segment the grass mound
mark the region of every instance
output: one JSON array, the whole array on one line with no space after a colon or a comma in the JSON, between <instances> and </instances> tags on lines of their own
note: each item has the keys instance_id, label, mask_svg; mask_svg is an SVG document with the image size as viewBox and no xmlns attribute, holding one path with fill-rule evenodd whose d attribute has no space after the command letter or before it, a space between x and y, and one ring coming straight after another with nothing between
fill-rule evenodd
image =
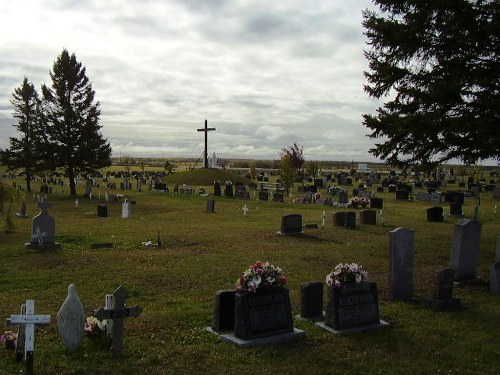
<instances>
[{"instance_id":1,"label":"grass mound","mask_svg":"<svg viewBox=\"0 0 500 375\"><path fill-rule=\"evenodd\" d=\"M248 185L251 181L243 176L226 170L211 168L206 169L196 169L189 171L177 172L168 176L163 179L167 184L176 184L174 183L199 186L204 185L213 185L214 181L219 180L222 185L227 181L232 181L233 184L240 181Z\"/></svg>"}]
</instances>

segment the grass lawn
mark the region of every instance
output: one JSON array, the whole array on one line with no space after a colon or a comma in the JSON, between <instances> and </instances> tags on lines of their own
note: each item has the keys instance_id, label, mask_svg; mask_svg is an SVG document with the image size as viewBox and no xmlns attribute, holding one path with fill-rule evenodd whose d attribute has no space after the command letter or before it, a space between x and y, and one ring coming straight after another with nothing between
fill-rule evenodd
<instances>
[{"instance_id":1,"label":"grass lawn","mask_svg":"<svg viewBox=\"0 0 500 375\"><path fill-rule=\"evenodd\" d=\"M385 202L385 225L368 226L362 225L353 230L332 226L332 213L343 209L324 206L242 200L216 197L215 214L206 213L206 197L144 191L126 191L127 196L136 201L129 219L121 219L121 203L108 202L108 218L97 218L97 206L104 200L79 198L79 208L74 208L74 200L55 188L49 199L53 206L48 212L56 219L56 239L62 246L61 250L40 251L26 250L22 245L30 239L31 219L15 218L16 231L9 234L0 233L0 320L19 312L19 306L28 299L36 300L36 313L52 315L52 324L36 328L35 374L232 374L259 373L292 374L500 374L500 296L490 294L485 285L455 289L455 296L462 299L462 308L454 311L438 312L423 308L418 300L432 294L434 272L449 265L454 224L460 219L450 217L446 223L426 223L426 209L434 204L415 201L396 201L393 193L377 193ZM307 331L307 338L301 341L273 346L242 349L224 342L204 329L211 324L215 292L221 289L232 289L241 272L257 260L266 260L283 268L287 276L293 311L298 314L300 307L300 285L306 281L322 280L339 262L358 262L368 271L370 279L378 283L381 318L390 323L390 328L347 335L334 335L317 327L310 321L295 321L295 327ZM75 353L66 352L60 341L55 317L64 300L69 283L74 283L87 315L104 304L104 296L122 285L130 292L128 306L140 305L143 311L139 318L126 318L124 326L124 348L119 358L113 358L103 341L85 337L81 348ZM389 231L399 227L415 229L414 282L415 302L389 302L387 298ZM500 212L494 213L495 200L487 193L482 193L480 216L482 227L478 274L484 281L489 281L489 266L494 262L496 242L500 232ZM323 210L327 212L326 229L308 229L303 236L276 236L283 214L298 213L302 215L304 223L320 223ZM24 363L17 364L12 353L0 347L0 374L24 373ZM159 229L163 244L161 248L143 246L142 241L155 240ZM39 211L32 196L27 195L27 207L30 218ZM464 210L467 218L473 216L475 199L466 199ZM91 249L90 244L99 242L113 242L113 249ZM246 204L249 209L248 216L244 217L241 207ZM85 183L79 184L79 194L83 194ZM94 198L98 197L99 189L94 189ZM126 193L117 189L110 193Z\"/></svg>"}]
</instances>

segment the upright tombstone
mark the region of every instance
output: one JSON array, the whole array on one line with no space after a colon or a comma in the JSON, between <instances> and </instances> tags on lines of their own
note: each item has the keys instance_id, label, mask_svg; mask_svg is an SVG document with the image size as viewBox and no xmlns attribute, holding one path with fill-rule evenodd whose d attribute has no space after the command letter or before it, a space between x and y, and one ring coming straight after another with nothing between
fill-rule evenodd
<instances>
[{"instance_id":1,"label":"upright tombstone","mask_svg":"<svg viewBox=\"0 0 500 375\"><path fill-rule=\"evenodd\" d=\"M323 282L317 281L309 282L301 284L301 305L300 316L307 319L312 319L322 317L323 313Z\"/></svg>"},{"instance_id":2,"label":"upright tombstone","mask_svg":"<svg viewBox=\"0 0 500 375\"><path fill-rule=\"evenodd\" d=\"M221 185L220 181L214 181L214 195L217 196L221 196Z\"/></svg>"},{"instance_id":3,"label":"upright tombstone","mask_svg":"<svg viewBox=\"0 0 500 375\"><path fill-rule=\"evenodd\" d=\"M68 294L59 311L57 314L57 323L61 339L66 349L73 352L79 348L84 334L85 316L84 309L77 294L75 286L71 283L68 287Z\"/></svg>"},{"instance_id":4,"label":"upright tombstone","mask_svg":"<svg viewBox=\"0 0 500 375\"><path fill-rule=\"evenodd\" d=\"M409 200L410 192L407 190L396 190L396 200Z\"/></svg>"},{"instance_id":5,"label":"upright tombstone","mask_svg":"<svg viewBox=\"0 0 500 375\"><path fill-rule=\"evenodd\" d=\"M418 192L416 196L416 200L418 201L429 202L431 197L431 194L427 192Z\"/></svg>"},{"instance_id":6,"label":"upright tombstone","mask_svg":"<svg viewBox=\"0 0 500 375\"><path fill-rule=\"evenodd\" d=\"M300 234L303 232L302 229L302 216L299 214L288 214L290 215L286 215L282 216L281 225L281 231L278 233L286 235Z\"/></svg>"},{"instance_id":7,"label":"upright tombstone","mask_svg":"<svg viewBox=\"0 0 500 375\"><path fill-rule=\"evenodd\" d=\"M341 211L343 212L337 212L333 213L332 217L333 219L333 225L336 226L344 227L345 225L345 212Z\"/></svg>"},{"instance_id":8,"label":"upright tombstone","mask_svg":"<svg viewBox=\"0 0 500 375\"><path fill-rule=\"evenodd\" d=\"M500 262L500 235L498 238L497 236L496 250L495 263Z\"/></svg>"},{"instance_id":9,"label":"upright tombstone","mask_svg":"<svg viewBox=\"0 0 500 375\"><path fill-rule=\"evenodd\" d=\"M356 213L353 211L349 212L346 212L345 215L344 222L344 226L349 229L355 229L356 227Z\"/></svg>"},{"instance_id":10,"label":"upright tombstone","mask_svg":"<svg viewBox=\"0 0 500 375\"><path fill-rule=\"evenodd\" d=\"M16 216L20 218L27 218L28 216L26 206L26 202L24 199L21 204L21 207L20 212L16 213Z\"/></svg>"},{"instance_id":11,"label":"upright tombstone","mask_svg":"<svg viewBox=\"0 0 500 375\"><path fill-rule=\"evenodd\" d=\"M133 307L126 307L125 300L129 295L127 291L121 286L113 292L114 308L110 309L101 307L95 312L94 316L100 320L107 319L113 321L112 336L112 345L111 349L114 356L118 356L121 352L123 345L123 319L129 317L137 317L142 313L142 308L137 305Z\"/></svg>"},{"instance_id":12,"label":"upright tombstone","mask_svg":"<svg viewBox=\"0 0 500 375\"><path fill-rule=\"evenodd\" d=\"M427 209L426 214L427 212L427 222L444 222L444 218L443 214L444 212L442 207L432 207Z\"/></svg>"},{"instance_id":13,"label":"upright tombstone","mask_svg":"<svg viewBox=\"0 0 500 375\"><path fill-rule=\"evenodd\" d=\"M231 198L235 197L234 196L233 189L233 185L231 181L227 181L225 185L225 196Z\"/></svg>"},{"instance_id":14,"label":"upright tombstone","mask_svg":"<svg viewBox=\"0 0 500 375\"><path fill-rule=\"evenodd\" d=\"M490 292L494 294L500 294L500 262L491 265L490 268Z\"/></svg>"},{"instance_id":15,"label":"upright tombstone","mask_svg":"<svg viewBox=\"0 0 500 375\"><path fill-rule=\"evenodd\" d=\"M422 299L422 304L426 307L434 308L440 310L445 310L456 307L460 306L460 299L454 298L453 295L453 287L455 275L455 271L452 269L443 269L436 272L434 284L434 291L432 297Z\"/></svg>"},{"instance_id":16,"label":"upright tombstone","mask_svg":"<svg viewBox=\"0 0 500 375\"><path fill-rule=\"evenodd\" d=\"M92 179L88 179L86 182L85 193L85 197L90 197L92 193L93 183Z\"/></svg>"},{"instance_id":17,"label":"upright tombstone","mask_svg":"<svg viewBox=\"0 0 500 375\"><path fill-rule=\"evenodd\" d=\"M361 210L360 213L360 224L367 225L376 225L377 210L376 212L376 210L367 209L365 210Z\"/></svg>"},{"instance_id":18,"label":"upright tombstone","mask_svg":"<svg viewBox=\"0 0 500 375\"><path fill-rule=\"evenodd\" d=\"M125 219L130 217L131 213L131 205L130 203L126 198L125 201L122 205L122 218Z\"/></svg>"},{"instance_id":19,"label":"upright tombstone","mask_svg":"<svg viewBox=\"0 0 500 375\"><path fill-rule=\"evenodd\" d=\"M55 219L48 214L48 208L53 206L44 198L42 198L37 205L42 211L32 219L31 243L24 244L26 248L42 249L43 248L56 249L60 248L60 244L55 242Z\"/></svg>"},{"instance_id":20,"label":"upright tombstone","mask_svg":"<svg viewBox=\"0 0 500 375\"><path fill-rule=\"evenodd\" d=\"M454 227L452 249L450 263L450 268L455 269L455 281L465 282L472 281L477 278L476 274L479 256L479 250L481 230L481 225L478 221L467 219L461 219Z\"/></svg>"},{"instance_id":21,"label":"upright tombstone","mask_svg":"<svg viewBox=\"0 0 500 375\"><path fill-rule=\"evenodd\" d=\"M383 209L383 204L384 200L381 198L372 197L370 200L370 208L377 209Z\"/></svg>"},{"instance_id":22,"label":"upright tombstone","mask_svg":"<svg viewBox=\"0 0 500 375\"><path fill-rule=\"evenodd\" d=\"M209 199L207 201L207 208L206 212L210 213L214 213L215 211L215 200Z\"/></svg>"},{"instance_id":23,"label":"upright tombstone","mask_svg":"<svg viewBox=\"0 0 500 375\"><path fill-rule=\"evenodd\" d=\"M347 191L343 190L340 190L338 194L339 198L338 199L338 203L342 205L347 205L348 203L348 195Z\"/></svg>"},{"instance_id":24,"label":"upright tombstone","mask_svg":"<svg viewBox=\"0 0 500 375\"><path fill-rule=\"evenodd\" d=\"M234 329L234 324L235 290L220 290L216 292L213 316L211 329L216 332L225 331L229 331Z\"/></svg>"},{"instance_id":25,"label":"upright tombstone","mask_svg":"<svg viewBox=\"0 0 500 375\"><path fill-rule=\"evenodd\" d=\"M453 216L463 216L462 207L462 203L458 202L450 202L450 215Z\"/></svg>"},{"instance_id":26,"label":"upright tombstone","mask_svg":"<svg viewBox=\"0 0 500 375\"><path fill-rule=\"evenodd\" d=\"M51 320L51 315L35 315L35 300L27 300L25 306L20 308L24 313L17 315L13 315L7 319L7 324L11 325L11 324L23 326L24 333L22 339L24 342L24 357L26 361L26 375L33 375L34 354L35 324L49 324Z\"/></svg>"},{"instance_id":27,"label":"upright tombstone","mask_svg":"<svg viewBox=\"0 0 500 375\"><path fill-rule=\"evenodd\" d=\"M414 248L414 241L415 235L414 231L406 228L399 227L394 230L389 232L390 237L389 240L389 301L405 300L408 301L413 299L413 270Z\"/></svg>"},{"instance_id":28,"label":"upright tombstone","mask_svg":"<svg viewBox=\"0 0 500 375\"><path fill-rule=\"evenodd\" d=\"M259 191L258 197L260 201L267 201L269 200L269 196L268 191Z\"/></svg>"},{"instance_id":29,"label":"upright tombstone","mask_svg":"<svg viewBox=\"0 0 500 375\"><path fill-rule=\"evenodd\" d=\"M107 217L107 206L101 204L97 206L97 216L100 217Z\"/></svg>"}]
</instances>

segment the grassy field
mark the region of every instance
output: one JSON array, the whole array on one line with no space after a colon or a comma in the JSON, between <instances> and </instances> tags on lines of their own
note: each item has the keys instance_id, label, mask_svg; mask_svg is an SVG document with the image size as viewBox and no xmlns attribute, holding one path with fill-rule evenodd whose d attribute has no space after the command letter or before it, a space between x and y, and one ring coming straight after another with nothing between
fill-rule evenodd
<instances>
[{"instance_id":1,"label":"grassy field","mask_svg":"<svg viewBox=\"0 0 500 375\"><path fill-rule=\"evenodd\" d=\"M15 218L16 231L10 234L0 233L0 320L18 313L19 307L26 299L35 299L38 314L52 314L52 323L36 329L35 374L239 374L250 373L297 374L500 374L500 297L489 293L485 285L455 289L455 296L462 299L462 308L456 311L438 312L422 308L418 300L432 294L434 272L449 265L453 228L458 219L450 217L446 223L426 223L426 210L432 204L414 201L403 202L394 200L394 194L377 193L385 202L385 225L359 226L354 230L333 227L331 214L341 209L328 207L326 229L310 229L302 236L287 237L276 235L283 214L301 213L304 223L320 223L324 206L240 200L216 197L215 214L205 213L207 197L154 192L125 192L138 203L132 206L132 217L121 220L121 203L108 202L108 218L96 218L98 199L88 200L80 196L78 209L74 207L74 200L55 189L49 199L53 206L48 212L56 219L56 239L62 246L62 250L42 251L25 250L23 244L29 240L32 220ZM378 283L381 318L390 323L390 328L347 335L333 335L319 328L309 321L296 321L295 326L307 332L306 340L274 346L243 349L221 341L205 329L211 322L215 292L220 289L231 289L242 271L257 260L267 260L283 268L287 275L293 311L298 313L300 305L300 285L306 281L321 280L340 262L359 262L368 271L370 279ZM55 320L70 283L74 283L87 315L104 304L104 296L122 285L130 292L128 306L139 304L143 309L142 316L125 320L124 349L120 357L114 359L102 340L84 339L81 349L74 353L67 352L61 344ZM414 265L414 302L395 303L387 301L389 231L401 226L414 229L416 233ZM494 262L496 241L500 233L500 220L490 193L482 193L480 213L482 231L478 274L484 281L489 281L489 265ZM24 373L24 364L17 364L12 353L0 347L0 374ZM163 247L144 247L142 241L155 241L159 229ZM32 196L26 196L29 216L39 213ZM90 249L90 244L100 242L113 242L113 249ZM476 200L466 200L464 210L467 217L472 217ZM241 208L245 203L251 209L245 219ZM83 194L84 184L80 183L79 194ZM100 191L94 188L94 198Z\"/></svg>"}]
</instances>

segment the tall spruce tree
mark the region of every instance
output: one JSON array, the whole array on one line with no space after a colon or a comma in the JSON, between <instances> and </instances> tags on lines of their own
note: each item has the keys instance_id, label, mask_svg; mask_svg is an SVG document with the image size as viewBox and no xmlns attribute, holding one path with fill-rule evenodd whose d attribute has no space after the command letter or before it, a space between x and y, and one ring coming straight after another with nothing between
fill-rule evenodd
<instances>
[{"instance_id":1,"label":"tall spruce tree","mask_svg":"<svg viewBox=\"0 0 500 375\"><path fill-rule=\"evenodd\" d=\"M20 87L16 88L12 94L11 104L15 107L13 117L17 120L17 124L14 124L20 134L20 138L10 138L10 148L0 151L0 156L2 163L7 166L9 170L19 169L23 170L26 176L26 190L31 193L31 182L34 172L40 167L40 145L43 141L42 124L40 118L40 100L37 92L33 84L25 77Z\"/></svg>"},{"instance_id":2,"label":"tall spruce tree","mask_svg":"<svg viewBox=\"0 0 500 375\"><path fill-rule=\"evenodd\" d=\"M52 168L61 167L65 169L69 179L71 195L76 195L75 177L81 173L91 173L110 165L111 148L108 142L100 132L99 117L101 112L99 101L95 102L95 93L86 74L86 70L76 58L75 54L70 55L65 48L54 63L50 76L52 80L52 88L42 86L46 132L48 140L46 154L48 160L52 161Z\"/></svg>"},{"instance_id":3,"label":"tall spruce tree","mask_svg":"<svg viewBox=\"0 0 500 375\"><path fill-rule=\"evenodd\" d=\"M369 136L380 141L369 152L394 165L405 166L418 163L430 165L437 164L456 158L468 164L489 158L500 160L500 2L496 0L456 0L426 1L374 0L381 13L365 10L363 24L370 48L365 54L371 71L365 73L368 83L364 88L371 97L379 99L385 96L389 98L377 111L376 115L363 114L363 124L373 132Z\"/></svg>"}]
</instances>

